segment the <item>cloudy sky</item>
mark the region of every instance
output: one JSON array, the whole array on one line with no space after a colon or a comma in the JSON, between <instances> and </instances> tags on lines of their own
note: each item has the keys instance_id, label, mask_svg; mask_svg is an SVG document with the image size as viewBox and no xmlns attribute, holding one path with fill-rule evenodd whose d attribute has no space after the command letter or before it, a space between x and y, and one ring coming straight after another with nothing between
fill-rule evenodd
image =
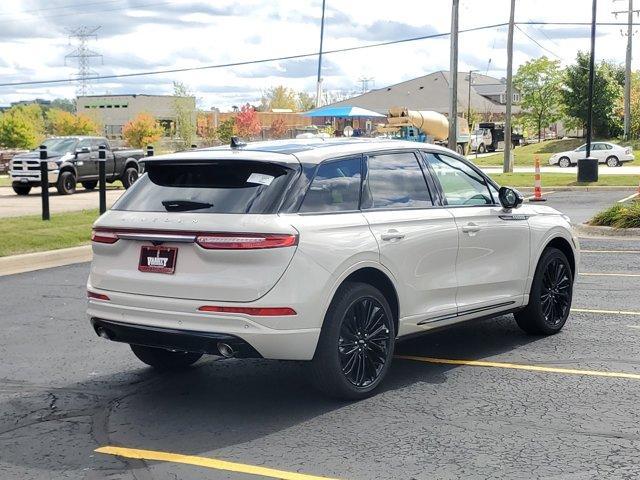
<instances>
[{"instance_id":1,"label":"cloudy sky","mask_svg":"<svg viewBox=\"0 0 640 480\"><path fill-rule=\"evenodd\" d=\"M103 55L103 62L93 60L92 68L101 75L108 75L219 64L310 53L318 50L321 0L245 0L241 1L66 0L3 0L0 4L0 83L72 78L78 67L73 61L65 63L65 55L75 48L68 38L68 30L84 26L101 26L97 41L91 41L89 47ZM299 90L315 93L317 57L274 62L254 65L119 79L104 79L92 83L92 94L138 93L166 94L172 91L172 81L185 82L197 97L201 108L219 107L224 110L239 104L258 101L264 89L281 84ZM324 49L330 50L390 41L450 31L450 2L446 0L406 0L399 2L384 0L327 0ZM443 37L349 52L328 54L323 60L324 89L335 91L356 91L360 89L359 78L372 78L371 86L378 88L449 67L449 37ZM543 54L567 64L573 60L577 51L589 49L589 26L521 26L514 33L514 67ZM459 70L475 69L499 77L505 76L507 27L495 27L479 31L460 34ZM516 0L516 22L590 22L591 0ZM508 22L509 0L460 0L460 30ZM70 83L0 87L0 106L21 99L74 97L76 86ZM624 62L626 41L619 26L598 26L596 58ZM610 12L624 9L626 1L599 0L599 22L624 22L627 16L615 16ZM640 68L639 47L633 67Z\"/></svg>"}]
</instances>

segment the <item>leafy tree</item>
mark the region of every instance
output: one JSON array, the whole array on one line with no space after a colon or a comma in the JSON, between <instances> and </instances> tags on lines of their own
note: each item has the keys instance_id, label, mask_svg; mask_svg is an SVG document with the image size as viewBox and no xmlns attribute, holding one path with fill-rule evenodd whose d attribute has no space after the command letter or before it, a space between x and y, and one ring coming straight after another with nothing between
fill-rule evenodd
<instances>
[{"instance_id":1,"label":"leafy tree","mask_svg":"<svg viewBox=\"0 0 640 480\"><path fill-rule=\"evenodd\" d=\"M173 82L174 92L174 96L179 97L174 100L175 132L183 148L188 148L193 142L196 132L196 126L194 121L195 111L191 99L192 95L185 84L180 82Z\"/></svg>"},{"instance_id":2,"label":"leafy tree","mask_svg":"<svg viewBox=\"0 0 640 480\"><path fill-rule=\"evenodd\" d=\"M272 137L278 139L283 138L287 132L287 128L284 119L281 117L276 117L272 122L270 128L270 132Z\"/></svg>"},{"instance_id":3,"label":"leafy tree","mask_svg":"<svg viewBox=\"0 0 640 480\"><path fill-rule=\"evenodd\" d=\"M522 116L525 125L535 127L540 141L542 135L542 130L561 117L561 112L559 106L561 98L560 89L562 78L559 61L552 61L545 56L531 60L520 66L514 78L514 86L520 93L523 112Z\"/></svg>"},{"instance_id":4,"label":"leafy tree","mask_svg":"<svg viewBox=\"0 0 640 480\"><path fill-rule=\"evenodd\" d=\"M86 115L75 115L67 111L56 109L50 109L47 113L48 132L54 135L58 135L62 136L69 135L94 135L100 133L100 128L96 122Z\"/></svg>"},{"instance_id":5,"label":"leafy tree","mask_svg":"<svg viewBox=\"0 0 640 480\"><path fill-rule=\"evenodd\" d=\"M306 111L316 108L315 96L310 95L306 92L299 92L298 97L298 107L299 111Z\"/></svg>"},{"instance_id":6,"label":"leafy tree","mask_svg":"<svg viewBox=\"0 0 640 480\"><path fill-rule=\"evenodd\" d=\"M229 143L234 133L235 123L235 118L228 118L220 123L216 131L217 138L220 142L225 143Z\"/></svg>"},{"instance_id":7,"label":"leafy tree","mask_svg":"<svg viewBox=\"0 0 640 480\"><path fill-rule=\"evenodd\" d=\"M218 132L211 121L209 116L205 113L199 113L197 119L198 129L198 133L202 138L205 145L209 146L213 145L217 142L218 138Z\"/></svg>"},{"instance_id":8,"label":"leafy tree","mask_svg":"<svg viewBox=\"0 0 640 480\"><path fill-rule=\"evenodd\" d=\"M10 148L35 148L44 137L44 123L43 112L40 106L36 104L14 106L0 116L0 145Z\"/></svg>"},{"instance_id":9,"label":"leafy tree","mask_svg":"<svg viewBox=\"0 0 640 480\"><path fill-rule=\"evenodd\" d=\"M76 107L75 99L57 98L52 101L50 107L53 109L57 109L69 112L70 113L75 113Z\"/></svg>"},{"instance_id":10,"label":"leafy tree","mask_svg":"<svg viewBox=\"0 0 640 480\"><path fill-rule=\"evenodd\" d=\"M135 148L142 148L147 145L155 143L162 137L164 130L154 117L149 114L141 113L124 125L122 135L128 144Z\"/></svg>"},{"instance_id":11,"label":"leafy tree","mask_svg":"<svg viewBox=\"0 0 640 480\"><path fill-rule=\"evenodd\" d=\"M248 104L244 104L235 118L235 131L240 137L250 138L261 132L261 125L257 114L254 108Z\"/></svg>"},{"instance_id":12,"label":"leafy tree","mask_svg":"<svg viewBox=\"0 0 640 480\"><path fill-rule=\"evenodd\" d=\"M275 109L289 109L293 111L296 111L298 107L298 95L294 90L281 85L274 87L267 90L263 93L260 106L262 111L269 111Z\"/></svg>"},{"instance_id":13,"label":"leafy tree","mask_svg":"<svg viewBox=\"0 0 640 480\"><path fill-rule=\"evenodd\" d=\"M622 87L616 66L606 62L602 62L596 66L594 78L593 121L593 132L596 136L607 137L615 136L621 133L622 127L618 106L619 100L622 95ZM566 67L564 74L564 86L561 91L561 95L564 112L567 116L580 120L582 125L586 127L587 120L588 100L589 54L582 52L578 52L575 64Z\"/></svg>"}]
</instances>

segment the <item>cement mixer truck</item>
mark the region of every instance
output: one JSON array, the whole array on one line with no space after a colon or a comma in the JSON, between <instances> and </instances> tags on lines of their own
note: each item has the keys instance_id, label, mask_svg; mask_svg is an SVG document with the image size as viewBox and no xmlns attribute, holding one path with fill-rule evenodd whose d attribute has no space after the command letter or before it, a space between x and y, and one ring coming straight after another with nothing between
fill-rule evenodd
<instances>
[{"instance_id":1,"label":"cement mixer truck","mask_svg":"<svg viewBox=\"0 0 640 480\"><path fill-rule=\"evenodd\" d=\"M387 118L388 124L377 128L378 133L386 133L401 139L437 144L447 146L448 142L449 124L447 117L434 111L415 111L400 107L393 107L389 109ZM467 122L463 117L457 117L457 128L456 149L459 154L467 153L471 137Z\"/></svg>"}]
</instances>

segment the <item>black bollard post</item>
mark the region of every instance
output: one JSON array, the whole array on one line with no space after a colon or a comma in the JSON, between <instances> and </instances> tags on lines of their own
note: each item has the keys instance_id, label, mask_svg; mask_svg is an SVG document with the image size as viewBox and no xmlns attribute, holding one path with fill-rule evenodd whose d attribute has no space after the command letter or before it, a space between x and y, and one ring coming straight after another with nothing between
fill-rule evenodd
<instances>
[{"instance_id":1,"label":"black bollard post","mask_svg":"<svg viewBox=\"0 0 640 480\"><path fill-rule=\"evenodd\" d=\"M191 149L196 149L198 148L196 144L191 144Z\"/></svg>"},{"instance_id":2,"label":"black bollard post","mask_svg":"<svg viewBox=\"0 0 640 480\"><path fill-rule=\"evenodd\" d=\"M99 198L99 203L100 215L106 212L106 145L100 145L99 148Z\"/></svg>"},{"instance_id":3,"label":"black bollard post","mask_svg":"<svg viewBox=\"0 0 640 480\"><path fill-rule=\"evenodd\" d=\"M49 197L48 167L48 159L47 148L44 144L39 147L40 170L42 209L42 220L46 221L50 220Z\"/></svg>"},{"instance_id":4,"label":"black bollard post","mask_svg":"<svg viewBox=\"0 0 640 480\"><path fill-rule=\"evenodd\" d=\"M148 145L147 148L146 156L148 157L152 157L154 154L154 147L152 145Z\"/></svg>"}]
</instances>

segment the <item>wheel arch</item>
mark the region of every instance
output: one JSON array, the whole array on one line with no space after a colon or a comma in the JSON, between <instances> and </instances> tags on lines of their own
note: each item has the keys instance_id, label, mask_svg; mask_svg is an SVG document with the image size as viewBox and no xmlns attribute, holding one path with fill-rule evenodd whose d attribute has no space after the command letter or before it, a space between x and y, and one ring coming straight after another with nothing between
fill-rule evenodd
<instances>
[{"instance_id":1,"label":"wheel arch","mask_svg":"<svg viewBox=\"0 0 640 480\"><path fill-rule=\"evenodd\" d=\"M126 159L124 165L124 169L129 168L127 167L134 166L139 172L140 168L138 162L135 158L131 157L130 157Z\"/></svg>"},{"instance_id":2,"label":"wheel arch","mask_svg":"<svg viewBox=\"0 0 640 480\"><path fill-rule=\"evenodd\" d=\"M576 270L576 260L574 252L572 247L569 241L565 238L561 236L555 236L548 241L542 250L541 254L548 248L555 248L561 251L567 258L569 262L572 273L572 276L575 280Z\"/></svg>"},{"instance_id":3,"label":"wheel arch","mask_svg":"<svg viewBox=\"0 0 640 480\"><path fill-rule=\"evenodd\" d=\"M400 312L400 302L395 284L391 279L389 275L378 268L371 266L362 266L348 274L338 285L331 297L332 300L339 288L347 282L359 282L368 284L379 290L385 297L390 307L392 312L396 336L398 335Z\"/></svg>"},{"instance_id":4,"label":"wheel arch","mask_svg":"<svg viewBox=\"0 0 640 480\"><path fill-rule=\"evenodd\" d=\"M66 163L62 165L59 170L59 174L57 175L61 175L63 173L68 171L72 173L77 178L78 177L76 168L71 164Z\"/></svg>"}]
</instances>

